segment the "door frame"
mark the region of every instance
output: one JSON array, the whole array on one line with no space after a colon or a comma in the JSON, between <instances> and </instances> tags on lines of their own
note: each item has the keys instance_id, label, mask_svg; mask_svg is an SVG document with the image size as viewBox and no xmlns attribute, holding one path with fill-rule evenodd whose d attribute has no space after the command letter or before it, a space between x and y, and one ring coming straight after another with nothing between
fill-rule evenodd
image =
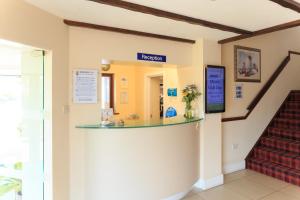
<instances>
[{"instance_id":1,"label":"door frame","mask_svg":"<svg viewBox=\"0 0 300 200\"><path fill-rule=\"evenodd\" d=\"M144 80L145 87L144 94L144 120L146 120L146 121L151 119L150 116L150 108L151 110L150 103L150 95L151 97L150 90L150 84L151 78L160 77L164 77L164 72L156 72L152 73L149 73L145 75Z\"/></svg>"}]
</instances>

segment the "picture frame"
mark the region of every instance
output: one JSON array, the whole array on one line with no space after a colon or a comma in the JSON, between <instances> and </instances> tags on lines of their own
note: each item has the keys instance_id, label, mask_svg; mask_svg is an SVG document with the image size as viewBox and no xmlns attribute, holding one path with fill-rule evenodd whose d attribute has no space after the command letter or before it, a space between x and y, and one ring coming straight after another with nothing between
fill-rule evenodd
<instances>
[{"instance_id":1,"label":"picture frame","mask_svg":"<svg viewBox=\"0 0 300 200\"><path fill-rule=\"evenodd\" d=\"M238 82L261 82L261 50L259 49L241 46L234 46L234 65L235 81Z\"/></svg>"}]
</instances>

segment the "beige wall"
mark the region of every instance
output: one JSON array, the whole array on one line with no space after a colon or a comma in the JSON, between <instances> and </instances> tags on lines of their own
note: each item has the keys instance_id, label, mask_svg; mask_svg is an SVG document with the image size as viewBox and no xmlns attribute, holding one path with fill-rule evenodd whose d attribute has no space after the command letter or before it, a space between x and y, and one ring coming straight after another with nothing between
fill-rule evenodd
<instances>
[{"instance_id":1,"label":"beige wall","mask_svg":"<svg viewBox=\"0 0 300 200\"><path fill-rule=\"evenodd\" d=\"M68 104L68 82L64 81L68 78L68 28L63 24L61 19L46 13L37 8L27 4L20 0L0 0L0 38L2 39L9 40L47 50L52 52L47 54L46 63L53 63L52 70L50 66L46 66L46 75L48 79L46 83L50 83L49 78L52 74L53 81L52 85L46 85L47 88L53 90L47 92L46 96L52 92L52 109L47 112L47 116L52 115L52 126L48 127L47 132L51 128L53 132L52 137L45 136L52 140L53 147L52 151L53 155L53 184L54 200L64 200L69 199L69 148L68 123L68 116L62 112L62 106ZM52 60L48 57L52 55Z\"/></svg>"},{"instance_id":2,"label":"beige wall","mask_svg":"<svg viewBox=\"0 0 300 200\"><path fill-rule=\"evenodd\" d=\"M198 131L196 127L196 122L191 124L153 128L97 130L81 130L87 135L86 144L86 169L85 173L86 179L86 195L85 200L118 200L122 199L135 200L159 200L166 199L174 195L184 195L190 190L192 185L197 181L198 175L198 164L197 160L198 154L197 148L198 144ZM169 198L173 200L178 198Z\"/></svg>"},{"instance_id":3,"label":"beige wall","mask_svg":"<svg viewBox=\"0 0 300 200\"><path fill-rule=\"evenodd\" d=\"M193 45L163 40L147 38L102 31L70 27L69 32L69 49L70 53L69 60L70 65L69 72L69 84L71 86L72 80L71 74L73 69L80 68L100 69L100 61L102 58L111 59L115 61L136 61L136 56L137 52L149 53L167 55L167 63L183 66L192 66L192 57ZM73 104L71 95L69 99L70 109L70 164L71 200L81 200L85 199L85 165L86 153L85 146L86 134L82 133L82 131L75 128L76 125L85 124L99 123L100 119L100 110L101 105L99 101L97 104L85 105ZM69 90L70 94L71 94L72 86Z\"/></svg>"},{"instance_id":4,"label":"beige wall","mask_svg":"<svg viewBox=\"0 0 300 200\"><path fill-rule=\"evenodd\" d=\"M246 108L277 67L288 54L288 50L300 51L300 27L290 29L273 33L260 36L222 45L222 64L226 66L226 113L224 113L223 117L231 117L243 115L247 112ZM299 79L294 79L296 74L300 74L300 61L296 62L297 56L293 56L290 63L280 76L273 86L247 120L241 121L223 123L223 163L226 171L230 171L234 168L239 168L248 153L278 108L282 100L286 97L288 90L293 89L299 89ZM243 99L239 100L234 100L234 88L235 84L234 79L234 45L239 45L261 49L262 63L262 79L261 83L243 83ZM233 144L237 144L238 148L235 150L231 149Z\"/></svg>"},{"instance_id":5,"label":"beige wall","mask_svg":"<svg viewBox=\"0 0 300 200\"><path fill-rule=\"evenodd\" d=\"M196 186L204 189L208 189L215 186L223 184L222 163L221 164L222 156L222 137L221 118L221 114L206 114L201 122L200 131L199 144L200 142L199 149L200 155L199 159L200 163L200 167L199 171L200 175L200 179L197 183ZM205 93L204 72L205 66L210 65L221 65L221 46L214 41L202 40L198 40L194 49L194 53L197 59L194 59L195 65L200 65L201 72L199 75L199 79L203 94ZM200 103L200 107L203 112L204 110L204 95L203 95Z\"/></svg>"}]
</instances>

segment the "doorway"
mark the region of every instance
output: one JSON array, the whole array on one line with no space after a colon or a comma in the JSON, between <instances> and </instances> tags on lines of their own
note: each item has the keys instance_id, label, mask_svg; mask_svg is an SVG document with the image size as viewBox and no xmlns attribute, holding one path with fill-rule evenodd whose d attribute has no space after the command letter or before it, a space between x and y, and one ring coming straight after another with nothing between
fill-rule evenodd
<instances>
[{"instance_id":1,"label":"doorway","mask_svg":"<svg viewBox=\"0 0 300 200\"><path fill-rule=\"evenodd\" d=\"M43 117L44 103L44 51L27 48L16 45L0 44L0 122L1 120L0 132L0 200L44 200L44 121Z\"/></svg>"},{"instance_id":2,"label":"doorway","mask_svg":"<svg viewBox=\"0 0 300 200\"><path fill-rule=\"evenodd\" d=\"M162 118L163 116L163 76L161 75L157 75L159 76L152 76L148 78L150 79L149 86L150 91L149 89L150 94L149 97L150 115L150 119L156 121Z\"/></svg>"}]
</instances>

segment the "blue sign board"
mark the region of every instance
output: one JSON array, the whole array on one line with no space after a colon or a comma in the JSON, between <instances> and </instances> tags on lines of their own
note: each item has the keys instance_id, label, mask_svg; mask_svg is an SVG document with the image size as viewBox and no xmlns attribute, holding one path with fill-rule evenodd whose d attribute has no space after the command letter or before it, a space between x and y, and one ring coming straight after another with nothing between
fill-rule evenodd
<instances>
[{"instance_id":1,"label":"blue sign board","mask_svg":"<svg viewBox=\"0 0 300 200\"><path fill-rule=\"evenodd\" d=\"M167 92L168 96L178 97L177 96L177 88L168 88Z\"/></svg>"},{"instance_id":2,"label":"blue sign board","mask_svg":"<svg viewBox=\"0 0 300 200\"><path fill-rule=\"evenodd\" d=\"M166 56L162 55L147 54L143 53L137 53L137 60L151 61L154 62L166 62L166 58L167 60Z\"/></svg>"},{"instance_id":3,"label":"blue sign board","mask_svg":"<svg viewBox=\"0 0 300 200\"><path fill-rule=\"evenodd\" d=\"M225 69L224 67L216 66L208 66L206 69L206 92L205 90L206 98L205 106L206 110L206 113L212 113L225 112Z\"/></svg>"}]
</instances>

